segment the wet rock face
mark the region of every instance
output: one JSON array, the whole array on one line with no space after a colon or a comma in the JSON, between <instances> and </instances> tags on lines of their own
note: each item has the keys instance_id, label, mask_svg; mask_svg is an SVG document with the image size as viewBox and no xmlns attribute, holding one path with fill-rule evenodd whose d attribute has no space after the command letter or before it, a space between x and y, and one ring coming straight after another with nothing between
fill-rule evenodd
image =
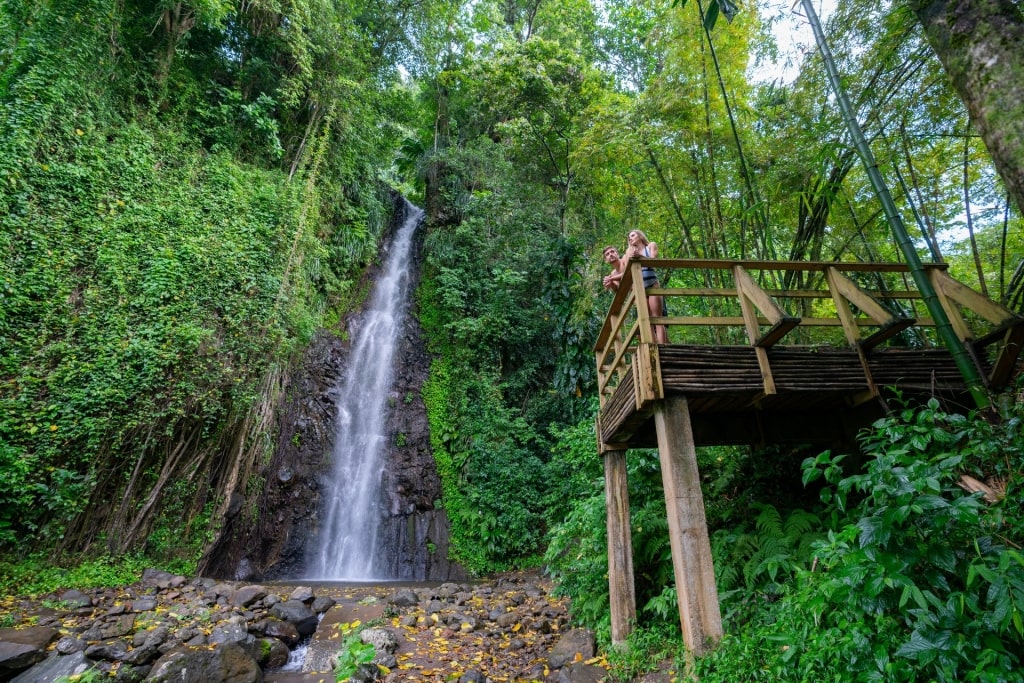
<instances>
[{"instance_id":1,"label":"wet rock face","mask_svg":"<svg viewBox=\"0 0 1024 683\"><path fill-rule=\"evenodd\" d=\"M290 579L304 576L308 554L316 539L323 482L329 472L337 416L336 401L346 369L351 341L330 330L320 330L307 348L302 361L286 380L278 425L278 441L273 455L259 473L263 486L259 500L247 501L236 492L223 531L200 565L202 574L238 580ZM435 510L435 502L441 498L441 487L430 445L428 420L420 392L429 372L430 358L422 341L413 300L396 355L395 384L388 395L390 447L382 483L384 490L382 536L376 565L390 578L437 580L465 578L465 571L447 560L449 522L442 510ZM419 263L422 229L417 235L413 258ZM398 209L392 230L405 218ZM367 281L377 277L379 268L368 270ZM364 289L370 291L373 283L368 281ZM419 267L415 268L414 289Z\"/></svg>"}]
</instances>

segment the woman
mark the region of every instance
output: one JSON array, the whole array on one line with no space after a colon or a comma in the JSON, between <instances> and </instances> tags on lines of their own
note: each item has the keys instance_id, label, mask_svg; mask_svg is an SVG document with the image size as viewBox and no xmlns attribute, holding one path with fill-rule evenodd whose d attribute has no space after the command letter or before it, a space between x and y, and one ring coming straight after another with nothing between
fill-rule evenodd
<instances>
[{"instance_id":1,"label":"woman","mask_svg":"<svg viewBox=\"0 0 1024 683\"><path fill-rule=\"evenodd\" d=\"M628 233L628 246L623 262L623 271L631 260L637 258L658 258L658 247L656 243L649 241L645 233L639 230L633 230ZM655 317L664 315L664 300L662 295L647 296L647 302L650 316ZM654 269L643 265L642 270L643 282L645 290L655 287L659 287L658 277ZM664 325L658 325L653 327L657 344L668 344L668 338L667 331Z\"/></svg>"}]
</instances>

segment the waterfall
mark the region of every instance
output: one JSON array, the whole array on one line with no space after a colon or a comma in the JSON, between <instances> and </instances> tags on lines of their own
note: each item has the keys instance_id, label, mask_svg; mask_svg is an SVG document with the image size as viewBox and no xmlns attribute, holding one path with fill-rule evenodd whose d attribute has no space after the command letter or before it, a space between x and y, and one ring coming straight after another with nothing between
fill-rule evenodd
<instances>
[{"instance_id":1,"label":"waterfall","mask_svg":"<svg viewBox=\"0 0 1024 683\"><path fill-rule=\"evenodd\" d=\"M385 432L389 392L392 386L394 357L408 309L410 274L413 235L423 216L423 211L406 202L406 217L386 253L383 273L376 283L369 308L363 313L358 327L353 334L353 345L337 407L337 425L333 449L331 473L323 488L322 523L308 566L309 578L333 580L375 580L399 578L382 575L377 562L379 531L383 515L381 483L389 437Z\"/></svg>"}]
</instances>

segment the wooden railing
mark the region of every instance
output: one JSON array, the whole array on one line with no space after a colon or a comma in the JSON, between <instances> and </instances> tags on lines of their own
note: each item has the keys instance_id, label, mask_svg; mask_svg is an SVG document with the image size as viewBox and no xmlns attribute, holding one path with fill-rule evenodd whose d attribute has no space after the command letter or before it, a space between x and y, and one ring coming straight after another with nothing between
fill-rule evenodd
<instances>
[{"instance_id":1,"label":"wooden railing","mask_svg":"<svg viewBox=\"0 0 1024 683\"><path fill-rule=\"evenodd\" d=\"M693 343L715 345L748 345L754 347L764 379L765 394L776 393L766 351L786 338L792 345L846 345L863 355L899 336L904 344L935 345L934 326L904 264L686 259L634 259L624 274L595 345L599 392L602 406L630 365L638 344L655 344L653 326L666 325L670 343ZM927 265L926 272L957 336L969 349L990 387L1001 388L1012 376L1024 337L1024 319L949 276L945 265ZM655 267L662 282L699 282L705 286L643 288L641 267ZM670 315L650 316L647 296L665 296ZM990 329L978 336L971 328L983 325Z\"/></svg>"}]
</instances>

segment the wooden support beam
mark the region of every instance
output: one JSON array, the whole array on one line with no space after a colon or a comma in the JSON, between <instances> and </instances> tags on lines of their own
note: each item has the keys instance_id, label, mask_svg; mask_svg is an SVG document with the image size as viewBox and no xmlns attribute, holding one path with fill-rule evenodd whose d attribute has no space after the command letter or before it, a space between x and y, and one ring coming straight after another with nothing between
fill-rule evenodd
<instances>
[{"instance_id":1,"label":"wooden support beam","mask_svg":"<svg viewBox=\"0 0 1024 683\"><path fill-rule=\"evenodd\" d=\"M956 280L943 271L936 270L930 272L931 279L935 288L941 292L943 299L948 298L967 308L994 325L1003 325L1009 322L1015 317L1014 313L1005 307L989 299Z\"/></svg>"},{"instance_id":2,"label":"wooden support beam","mask_svg":"<svg viewBox=\"0 0 1024 683\"><path fill-rule=\"evenodd\" d=\"M773 317L769 317L769 322L773 325L781 319L784 314L778 307L754 282L740 265L733 268L739 297L739 301L749 342L755 347L755 351L761 372L764 389L764 395L773 395L777 393L776 387L765 347L759 344L760 334L759 323L755 306L767 315L765 309L778 309ZM754 302L752 296L756 298L759 303Z\"/></svg>"},{"instance_id":3,"label":"wooden support beam","mask_svg":"<svg viewBox=\"0 0 1024 683\"><path fill-rule=\"evenodd\" d=\"M684 641L689 653L697 657L711 650L722 636L721 616L697 462L688 402L684 397L671 397L657 403L654 413L668 518L671 547L680 616Z\"/></svg>"},{"instance_id":4,"label":"wooden support beam","mask_svg":"<svg viewBox=\"0 0 1024 683\"><path fill-rule=\"evenodd\" d=\"M974 362L981 369L985 368L979 358L979 351L996 340L1001 339L1003 344L989 374L984 377L989 389L1001 389L1009 380L1019 357L1024 336L1024 318L998 303L994 302L956 280L943 271L930 271L929 275L934 288L956 334L966 345ZM956 303L996 326L995 330L991 331L976 342L974 336Z\"/></svg>"},{"instance_id":5,"label":"wooden support beam","mask_svg":"<svg viewBox=\"0 0 1024 683\"><path fill-rule=\"evenodd\" d=\"M1002 347L992 367L988 380L990 387L996 390L1001 390L1011 379L1024 343L1024 321L1020 321L1016 324L1009 326L1002 334ZM982 339L977 345L983 349Z\"/></svg>"},{"instance_id":6,"label":"wooden support beam","mask_svg":"<svg viewBox=\"0 0 1024 683\"><path fill-rule=\"evenodd\" d=\"M625 643L636 621L636 603L633 567L629 503L627 481L626 450L609 450L604 453L605 495L607 523L608 571L611 623L611 636L613 644Z\"/></svg>"},{"instance_id":7,"label":"wooden support beam","mask_svg":"<svg viewBox=\"0 0 1024 683\"><path fill-rule=\"evenodd\" d=\"M826 277L829 284L829 289L848 342L853 347L858 347L866 352L903 330L918 322L913 318L900 317L886 308L849 278L841 273L839 269L831 267L826 269ZM861 339L859 327L866 324L878 325L879 329L866 339ZM866 322L853 315L849 305L855 306L868 317L870 322Z\"/></svg>"}]
</instances>

